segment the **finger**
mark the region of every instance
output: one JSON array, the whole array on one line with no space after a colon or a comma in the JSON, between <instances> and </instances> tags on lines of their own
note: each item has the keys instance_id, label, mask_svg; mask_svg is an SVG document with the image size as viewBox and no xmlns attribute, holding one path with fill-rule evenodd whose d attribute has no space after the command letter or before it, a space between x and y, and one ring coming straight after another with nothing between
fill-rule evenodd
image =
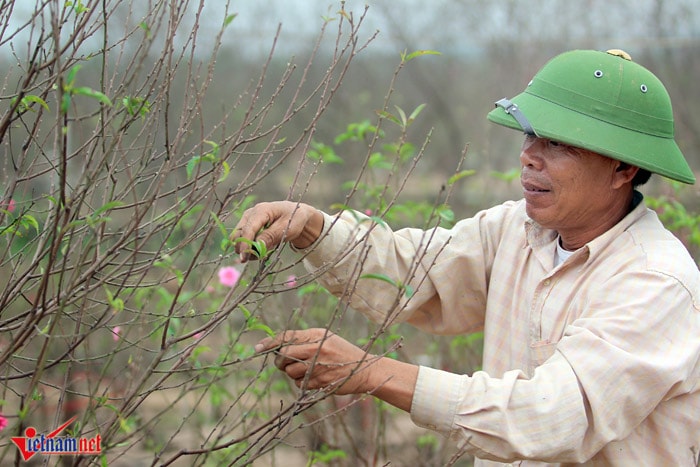
<instances>
[{"instance_id":1,"label":"finger","mask_svg":"<svg viewBox=\"0 0 700 467\"><path fill-rule=\"evenodd\" d=\"M322 365L314 364L307 361L303 361L301 362L295 362L286 366L284 370L288 377L293 380L295 385L299 388L312 389L321 389L328 388L328 390L332 390L335 381L325 381L330 378L325 377L323 373Z\"/></svg>"},{"instance_id":2,"label":"finger","mask_svg":"<svg viewBox=\"0 0 700 467\"><path fill-rule=\"evenodd\" d=\"M284 345L299 341L297 335L300 332L287 330L272 337L266 337L260 340L254 347L257 353L273 350L277 350Z\"/></svg>"},{"instance_id":3,"label":"finger","mask_svg":"<svg viewBox=\"0 0 700 467\"><path fill-rule=\"evenodd\" d=\"M287 366L308 360L310 352L306 345L303 345L291 343L283 343L275 352L275 356L274 363L277 368L283 371L286 371Z\"/></svg>"},{"instance_id":4,"label":"finger","mask_svg":"<svg viewBox=\"0 0 700 467\"><path fill-rule=\"evenodd\" d=\"M271 337L266 337L260 340L254 347L255 353L261 353L273 351L279 352L282 347L288 346L298 340L296 331L286 331Z\"/></svg>"},{"instance_id":5,"label":"finger","mask_svg":"<svg viewBox=\"0 0 700 467\"><path fill-rule=\"evenodd\" d=\"M262 339L256 344L254 348L257 353L271 352L275 352L275 356L274 363L277 368L284 371L288 365L312 359L317 355L324 340L324 336L328 331L320 328L300 331L289 330L279 334L274 337L267 337Z\"/></svg>"},{"instance_id":6,"label":"finger","mask_svg":"<svg viewBox=\"0 0 700 467\"><path fill-rule=\"evenodd\" d=\"M294 216L296 209L296 204L289 202L277 202L275 203L266 203L258 206L265 209L264 214L264 218L260 217L265 221L255 235L255 240L265 243L266 247L270 249L274 249L284 241L288 241L298 236L299 222Z\"/></svg>"},{"instance_id":7,"label":"finger","mask_svg":"<svg viewBox=\"0 0 700 467\"><path fill-rule=\"evenodd\" d=\"M303 236L301 245L296 246L303 249L315 241L323 228L323 214L305 205L288 201L280 201L269 203L261 203L246 211L232 234L232 242L241 239L245 241L237 243L236 250L241 256L241 260L246 262L250 257L250 248L245 245L255 240L264 242L267 248L274 249L284 241L292 242Z\"/></svg>"},{"instance_id":8,"label":"finger","mask_svg":"<svg viewBox=\"0 0 700 467\"><path fill-rule=\"evenodd\" d=\"M279 348L280 344L280 336L272 338L273 337L267 337L259 341L254 347L256 353L261 353L269 351L276 348Z\"/></svg>"},{"instance_id":9,"label":"finger","mask_svg":"<svg viewBox=\"0 0 700 467\"><path fill-rule=\"evenodd\" d=\"M274 365L281 371L286 371L286 367L294 362L293 360L289 358L284 354L279 352L275 352Z\"/></svg>"},{"instance_id":10,"label":"finger","mask_svg":"<svg viewBox=\"0 0 700 467\"><path fill-rule=\"evenodd\" d=\"M283 371L287 374L287 376L294 380L303 379L306 375L309 369L309 364L305 360L300 362L291 362L285 366Z\"/></svg>"},{"instance_id":11,"label":"finger","mask_svg":"<svg viewBox=\"0 0 700 467\"><path fill-rule=\"evenodd\" d=\"M260 340L254 347L255 352L259 354L273 352L275 353L274 364L278 369L283 370L290 363L302 360L291 347L292 343L296 340L294 331L286 331L274 337L267 337Z\"/></svg>"},{"instance_id":12,"label":"finger","mask_svg":"<svg viewBox=\"0 0 700 467\"><path fill-rule=\"evenodd\" d=\"M232 232L231 239L233 241L240 239L254 240L257 233L265 224L268 220L266 216L262 213L259 205L248 209L244 212L240 220ZM237 249L241 245L237 244Z\"/></svg>"},{"instance_id":13,"label":"finger","mask_svg":"<svg viewBox=\"0 0 700 467\"><path fill-rule=\"evenodd\" d=\"M246 211L240 221L231 234L230 239L234 244L235 251L239 254L242 262L247 261L251 256L251 252L256 248L250 243L256 240L261 229L263 229L270 219L264 212L261 212L255 208Z\"/></svg>"}]
</instances>

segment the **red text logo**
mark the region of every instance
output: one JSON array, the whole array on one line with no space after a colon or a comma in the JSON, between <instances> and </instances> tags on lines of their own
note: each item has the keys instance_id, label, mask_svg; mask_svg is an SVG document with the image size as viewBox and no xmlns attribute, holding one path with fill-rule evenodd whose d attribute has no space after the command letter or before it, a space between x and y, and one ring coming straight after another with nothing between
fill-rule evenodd
<instances>
[{"instance_id":1,"label":"red text logo","mask_svg":"<svg viewBox=\"0 0 700 467\"><path fill-rule=\"evenodd\" d=\"M28 460L37 454L50 455L95 455L101 453L101 438L99 434L92 438L82 437L78 437L58 436L65 428L75 421L78 416L75 416L50 433L46 434L37 434L37 430L33 427L26 428L24 437L12 437L11 440L18 448L24 460Z\"/></svg>"}]
</instances>

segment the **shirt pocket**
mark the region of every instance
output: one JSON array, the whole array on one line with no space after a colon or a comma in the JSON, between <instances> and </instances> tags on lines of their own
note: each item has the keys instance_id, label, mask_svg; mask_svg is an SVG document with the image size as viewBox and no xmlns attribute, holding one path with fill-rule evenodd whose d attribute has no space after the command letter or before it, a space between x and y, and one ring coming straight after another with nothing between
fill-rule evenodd
<instances>
[{"instance_id":1,"label":"shirt pocket","mask_svg":"<svg viewBox=\"0 0 700 467\"><path fill-rule=\"evenodd\" d=\"M528 373L531 378L534 374L534 370L545 362L547 359L553 355L556 348L557 343L546 340L532 343L530 346L530 353Z\"/></svg>"}]
</instances>

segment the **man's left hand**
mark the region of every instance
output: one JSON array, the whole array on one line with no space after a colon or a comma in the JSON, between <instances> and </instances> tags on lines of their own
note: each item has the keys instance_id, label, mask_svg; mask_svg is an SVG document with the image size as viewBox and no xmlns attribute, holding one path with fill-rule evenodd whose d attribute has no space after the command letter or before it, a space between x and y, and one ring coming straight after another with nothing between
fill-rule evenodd
<instances>
[{"instance_id":1,"label":"man's left hand","mask_svg":"<svg viewBox=\"0 0 700 467\"><path fill-rule=\"evenodd\" d=\"M326 329L317 328L307 330L287 331L273 338L262 339L254 348L259 353L276 349L275 366L292 378L298 388L332 390L337 394L355 394L372 390L368 384L371 365L377 358Z\"/></svg>"}]
</instances>

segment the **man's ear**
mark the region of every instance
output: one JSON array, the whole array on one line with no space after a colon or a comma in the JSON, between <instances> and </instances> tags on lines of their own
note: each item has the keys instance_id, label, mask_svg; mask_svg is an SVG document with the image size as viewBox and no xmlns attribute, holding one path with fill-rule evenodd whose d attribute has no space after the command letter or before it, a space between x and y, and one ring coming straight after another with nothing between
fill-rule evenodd
<instances>
[{"instance_id":1,"label":"man's ear","mask_svg":"<svg viewBox=\"0 0 700 467\"><path fill-rule=\"evenodd\" d=\"M613 177L613 184L614 188L618 188L622 186L627 183L631 183L634 177L638 173L639 167L625 163L626 162L616 161L617 163Z\"/></svg>"}]
</instances>

